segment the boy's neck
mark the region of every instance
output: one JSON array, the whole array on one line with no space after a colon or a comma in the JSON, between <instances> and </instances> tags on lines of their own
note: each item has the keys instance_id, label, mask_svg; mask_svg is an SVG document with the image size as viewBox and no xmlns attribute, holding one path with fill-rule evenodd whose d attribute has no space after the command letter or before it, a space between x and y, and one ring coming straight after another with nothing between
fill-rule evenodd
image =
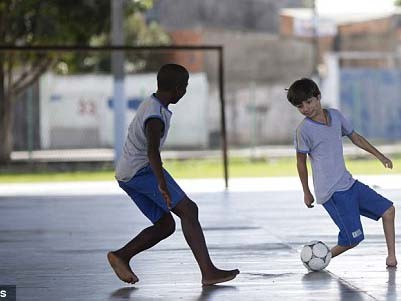
<instances>
[{"instance_id":1,"label":"boy's neck","mask_svg":"<svg viewBox=\"0 0 401 301\"><path fill-rule=\"evenodd\" d=\"M157 91L154 95L166 108L170 103L171 95L170 97L169 93L161 91Z\"/></svg>"},{"instance_id":2,"label":"boy's neck","mask_svg":"<svg viewBox=\"0 0 401 301\"><path fill-rule=\"evenodd\" d=\"M318 114L311 118L314 121L325 124L328 124L329 122L326 110L325 109L321 109L318 113Z\"/></svg>"}]
</instances>

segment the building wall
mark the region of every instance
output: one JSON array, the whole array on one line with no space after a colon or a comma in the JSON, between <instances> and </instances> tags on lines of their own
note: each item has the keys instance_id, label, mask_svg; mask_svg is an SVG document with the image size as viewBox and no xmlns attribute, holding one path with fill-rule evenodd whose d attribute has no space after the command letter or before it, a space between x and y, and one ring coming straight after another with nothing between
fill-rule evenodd
<instances>
[{"instance_id":1,"label":"building wall","mask_svg":"<svg viewBox=\"0 0 401 301\"><path fill-rule=\"evenodd\" d=\"M310 45L304 42L289 39L284 41L276 35L256 33L250 33L216 30L209 30L204 32L203 41L212 44L218 43L224 46L225 88L228 130L228 138L231 145L243 146L283 143L292 143L293 131L293 126L299 119L299 113L291 107L286 98L285 89L296 79L310 75L312 70L312 54ZM205 58L205 70L208 75L210 96L209 116L213 119L209 126L212 137L219 134L219 104L217 84L217 75L216 71L217 59L210 55Z\"/></svg>"},{"instance_id":2,"label":"building wall","mask_svg":"<svg viewBox=\"0 0 401 301\"><path fill-rule=\"evenodd\" d=\"M205 53L202 51L172 51L170 57L172 61L176 62L185 66L189 72L200 72L204 71L204 57ZM170 32L170 36L172 41L172 44L177 45L203 45L203 35L201 31L195 30L176 30Z\"/></svg>"},{"instance_id":3,"label":"building wall","mask_svg":"<svg viewBox=\"0 0 401 301\"><path fill-rule=\"evenodd\" d=\"M284 15L280 15L279 22L280 22L279 29L279 33L281 37L288 38L293 38L294 36L294 19L292 16Z\"/></svg>"},{"instance_id":4,"label":"building wall","mask_svg":"<svg viewBox=\"0 0 401 301\"><path fill-rule=\"evenodd\" d=\"M148 19L156 20L168 30L187 29L212 29L241 30L271 33L278 33L279 23L278 13L281 8L288 7L303 7L303 0L221 0L217 1L213 0L155 0L154 7L148 14Z\"/></svg>"},{"instance_id":5,"label":"building wall","mask_svg":"<svg viewBox=\"0 0 401 301\"><path fill-rule=\"evenodd\" d=\"M400 16L393 15L385 18L377 19L361 22L339 25L339 51L381 52L382 54L397 52L400 44L400 40L398 32L399 28L396 21ZM385 55L383 57L365 59L342 59L341 65L345 67L352 67L380 68L391 67L391 63Z\"/></svg>"},{"instance_id":6,"label":"building wall","mask_svg":"<svg viewBox=\"0 0 401 301\"><path fill-rule=\"evenodd\" d=\"M247 33L235 31L211 30L204 31L203 41L208 44L221 44L224 48L225 64L225 76L227 87L234 88L242 83L246 85L248 81L254 81L266 84L277 82L285 82L297 76L308 74L312 71L312 49L310 45L302 41L287 39L283 40L277 35L257 33ZM212 56L208 56L208 60L205 60L206 68L207 73L212 76L216 74L212 72L216 67L215 61L212 60Z\"/></svg>"},{"instance_id":7,"label":"building wall","mask_svg":"<svg viewBox=\"0 0 401 301\"><path fill-rule=\"evenodd\" d=\"M345 67L372 67L376 68L391 67L397 67L401 66L399 60L387 59L385 53L401 53L401 13L395 12L394 14L368 20L351 20L345 23L344 21L337 25L337 34L330 36L319 36L319 62L323 64L325 53L334 51L349 52L383 53L384 55L375 59L370 58L363 59L361 53L361 59L350 59L342 58L341 65ZM295 26L297 15L297 11L301 14L305 10L298 10L292 10L294 15L282 13L280 16L280 35L284 38L291 38L301 40L313 44L314 42L311 37L298 36L295 30Z\"/></svg>"},{"instance_id":8,"label":"building wall","mask_svg":"<svg viewBox=\"0 0 401 301\"><path fill-rule=\"evenodd\" d=\"M395 33L394 29L391 25L391 18L385 18L387 19L382 19L367 21L366 22L341 25L339 27L340 45L341 43L340 51L372 51L389 52L394 49L395 41Z\"/></svg>"},{"instance_id":9,"label":"building wall","mask_svg":"<svg viewBox=\"0 0 401 301\"><path fill-rule=\"evenodd\" d=\"M290 124L297 119L299 114L290 107L286 99L285 89L296 79L311 75L313 68L313 52L311 44L302 40L288 39L282 39L277 35L261 33L238 31L231 31L220 29L204 29L191 31L176 30L170 33L174 38L175 44L180 45L197 44L222 45L224 50L224 78L227 121L228 125L227 129L229 141L232 145L245 146L254 143L260 144L287 143L292 141L293 128L284 126L272 131L274 126L284 120ZM182 64L192 72L202 70L207 76L209 88L208 117L209 145L213 147L218 146L220 131L220 107L218 77L218 66L217 53L210 51L180 52L176 51L173 58L176 63ZM255 126L259 124L265 124L269 127Z\"/></svg>"},{"instance_id":10,"label":"building wall","mask_svg":"<svg viewBox=\"0 0 401 301\"><path fill-rule=\"evenodd\" d=\"M292 39L297 41L301 41L314 47L318 46L317 52L318 58L318 62L323 65L325 53L333 51L336 47L336 38L335 34L321 33L317 40L313 37L313 33L311 34L304 33L303 35L299 35L296 31L296 20L293 16L282 13L280 16L280 37L284 39ZM304 23L310 22L310 20L300 19L303 21L309 21ZM326 23L322 22L323 24L327 26L327 20Z\"/></svg>"},{"instance_id":11,"label":"building wall","mask_svg":"<svg viewBox=\"0 0 401 301\"><path fill-rule=\"evenodd\" d=\"M73 148L103 148L112 147L114 142L113 119L114 121L112 93L113 80L111 75L80 75L62 76L47 74L40 80L40 140L42 149ZM166 148L208 148L208 121L207 117L208 97L208 86L205 74L201 73L192 73L186 95L178 105L172 105L168 108L173 112L171 128L166 144ZM156 74L141 74L125 76L126 116L126 130L134 116L139 105L143 101L156 91Z\"/></svg>"},{"instance_id":12,"label":"building wall","mask_svg":"<svg viewBox=\"0 0 401 301\"><path fill-rule=\"evenodd\" d=\"M401 83L401 71L375 68L343 68L340 73L341 99L341 107L346 115L351 119L356 130L368 138L378 140L385 142L398 141L401 139L401 103L399 98Z\"/></svg>"},{"instance_id":13,"label":"building wall","mask_svg":"<svg viewBox=\"0 0 401 301\"><path fill-rule=\"evenodd\" d=\"M364 21L345 23L347 24L342 24L338 25L340 34L345 37L348 36L352 36L357 34L361 35L366 34L370 35L371 34L380 34L388 32L391 28L392 21L390 17L376 19Z\"/></svg>"}]
</instances>

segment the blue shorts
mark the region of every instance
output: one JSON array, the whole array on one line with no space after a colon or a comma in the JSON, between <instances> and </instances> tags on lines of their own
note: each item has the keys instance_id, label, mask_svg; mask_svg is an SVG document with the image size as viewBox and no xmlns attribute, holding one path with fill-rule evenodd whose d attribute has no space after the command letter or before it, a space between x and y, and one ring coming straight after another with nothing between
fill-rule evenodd
<instances>
[{"instance_id":1,"label":"blue shorts","mask_svg":"<svg viewBox=\"0 0 401 301\"><path fill-rule=\"evenodd\" d=\"M350 246L358 243L364 239L364 235L360 217L361 215L377 221L393 204L393 203L376 192L368 186L356 180L355 182L349 190L335 192L329 200L323 204L324 207L340 230L338 237L338 245L343 246Z\"/></svg>"},{"instance_id":2,"label":"blue shorts","mask_svg":"<svg viewBox=\"0 0 401 301\"><path fill-rule=\"evenodd\" d=\"M165 201L158 187L158 181L149 164L137 172L133 178L129 182L118 181L119 185L132 199L141 211L153 224L170 211L167 206ZM186 195L168 172L163 169L168 190L170 194L172 204L170 204L173 209Z\"/></svg>"}]
</instances>

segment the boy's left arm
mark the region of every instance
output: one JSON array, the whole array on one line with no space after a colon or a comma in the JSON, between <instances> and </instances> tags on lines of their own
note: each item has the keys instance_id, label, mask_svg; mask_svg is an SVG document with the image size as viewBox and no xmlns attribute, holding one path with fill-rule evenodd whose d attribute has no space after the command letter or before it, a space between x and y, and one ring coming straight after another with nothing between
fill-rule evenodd
<instances>
[{"instance_id":1,"label":"boy's left arm","mask_svg":"<svg viewBox=\"0 0 401 301\"><path fill-rule=\"evenodd\" d=\"M385 167L388 168L392 169L393 165L392 161L384 155L372 145L368 142L365 138L354 131L349 137L353 144L370 153L375 156L378 160L380 160Z\"/></svg>"}]
</instances>

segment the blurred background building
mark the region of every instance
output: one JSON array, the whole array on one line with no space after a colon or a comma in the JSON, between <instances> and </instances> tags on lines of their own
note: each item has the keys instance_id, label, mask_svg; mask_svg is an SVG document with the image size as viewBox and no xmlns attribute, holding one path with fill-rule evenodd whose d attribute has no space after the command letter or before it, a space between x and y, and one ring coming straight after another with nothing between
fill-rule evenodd
<instances>
[{"instance_id":1,"label":"blurred background building","mask_svg":"<svg viewBox=\"0 0 401 301\"><path fill-rule=\"evenodd\" d=\"M342 109L347 117L352 119L357 130L369 138L384 143L393 143L401 140L401 28L401 11L396 9L391 12L370 14L342 15L318 14L310 3L307 7L302 0L277 1L273 0L155 0L151 9L140 14L146 24L157 24L167 37L152 44L177 45L224 45L225 87L229 146L235 148L269 145L291 144L295 125L303 118L287 101L285 89L295 80L301 77L313 77L320 83L324 105ZM59 63L58 70L51 69L21 95L14 109L15 123L14 130L14 150L38 149L111 148L113 144L112 120L111 76L105 71L97 70L61 73ZM192 72L187 97L174 110L176 114L167 149L206 149L217 148L220 143L218 72L216 54L203 51L169 51L162 54L143 55L126 61L127 123L132 118L139 103L155 90L156 68L166 62L175 62L185 66ZM138 26L138 21L126 23L127 28ZM188 128L194 129L188 136Z\"/></svg>"}]
</instances>

